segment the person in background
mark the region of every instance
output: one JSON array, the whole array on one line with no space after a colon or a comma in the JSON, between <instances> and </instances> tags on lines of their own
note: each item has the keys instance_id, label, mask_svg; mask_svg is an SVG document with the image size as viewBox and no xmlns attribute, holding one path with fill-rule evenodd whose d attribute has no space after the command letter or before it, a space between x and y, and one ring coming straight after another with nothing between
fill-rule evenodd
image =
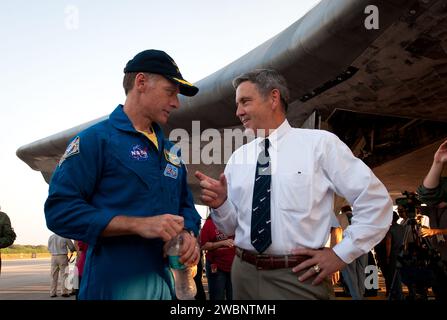
<instances>
[{"instance_id":1,"label":"person in background","mask_svg":"<svg viewBox=\"0 0 447 320\"><path fill-rule=\"evenodd\" d=\"M440 255L440 260L434 269L434 284L432 288L437 300L447 301L447 209L447 177L442 175L445 164L447 161L447 139L440 146L434 154L433 161L428 173L425 177L422 184L418 187L417 192L420 201L428 205L420 208L429 219L429 228L420 228L420 236L429 239L433 247Z\"/></svg>"},{"instance_id":2,"label":"person in background","mask_svg":"<svg viewBox=\"0 0 447 320\"><path fill-rule=\"evenodd\" d=\"M447 161L447 139L440 146L437 150L434 155L432 164L427 174L424 179L422 184L418 187L417 192L420 200L427 205L434 206L438 205L442 202L447 202L447 177L441 177L442 171L443 173L444 166Z\"/></svg>"},{"instance_id":3,"label":"person in background","mask_svg":"<svg viewBox=\"0 0 447 320\"><path fill-rule=\"evenodd\" d=\"M386 268L385 281L389 300L403 300L404 298L402 289L402 285L399 265L398 258L402 252L404 244L405 226L397 223L400 217L397 212L393 212L393 217L392 224L385 238L386 254Z\"/></svg>"},{"instance_id":4,"label":"person in background","mask_svg":"<svg viewBox=\"0 0 447 320\"><path fill-rule=\"evenodd\" d=\"M1 258L1 250L2 248L6 248L12 245L16 239L16 235L13 228L12 228L10 219L6 213L2 211L0 206L0 276L1 274L1 267L2 263Z\"/></svg>"},{"instance_id":5,"label":"person in background","mask_svg":"<svg viewBox=\"0 0 447 320\"><path fill-rule=\"evenodd\" d=\"M56 234L52 234L48 241L48 249L51 254L51 276L50 297L52 298L57 297L58 280L61 279L61 285L62 297L68 297L70 296L68 288L66 286L66 281L68 274L68 264L69 260L67 255L68 251L75 252L76 250L73 242L69 239L64 238Z\"/></svg>"},{"instance_id":6,"label":"person in background","mask_svg":"<svg viewBox=\"0 0 447 320\"><path fill-rule=\"evenodd\" d=\"M74 291L77 299L78 297L80 284L81 284L84 267L88 245L88 244L82 241L75 241L75 246L77 251L76 264L77 275L78 277L77 283L77 287Z\"/></svg>"},{"instance_id":7,"label":"person in background","mask_svg":"<svg viewBox=\"0 0 447 320\"><path fill-rule=\"evenodd\" d=\"M197 272L195 276L194 277L194 281L196 285L197 291L195 298L195 300L202 301L206 301L206 295L203 284L202 280L203 274L203 254L201 249L200 251L200 257L199 261L197 265Z\"/></svg>"},{"instance_id":8,"label":"person in background","mask_svg":"<svg viewBox=\"0 0 447 320\"><path fill-rule=\"evenodd\" d=\"M342 240L343 236L343 230L340 224L340 222L335 214L334 213L331 217L332 223L331 221L331 226L329 238L327 244L326 242L326 247L333 248ZM341 279L341 276L340 271L335 271L331 276L332 287L338 285Z\"/></svg>"},{"instance_id":9,"label":"person in background","mask_svg":"<svg viewBox=\"0 0 447 320\"><path fill-rule=\"evenodd\" d=\"M351 296L353 300L362 300L365 292L365 287L364 282L366 277L365 273L365 269L368 263L368 252L358 257L341 270L342 280L348 289ZM343 232L351 225L352 221L352 210L351 206L347 205L342 207L339 217L342 226Z\"/></svg>"},{"instance_id":10,"label":"person in background","mask_svg":"<svg viewBox=\"0 0 447 320\"><path fill-rule=\"evenodd\" d=\"M231 272L231 268L235 254L234 237L229 237L217 229L210 216L208 216L200 234L201 249L207 251L206 256L206 273L208 281L208 285L210 300L233 300L232 293Z\"/></svg>"}]
</instances>

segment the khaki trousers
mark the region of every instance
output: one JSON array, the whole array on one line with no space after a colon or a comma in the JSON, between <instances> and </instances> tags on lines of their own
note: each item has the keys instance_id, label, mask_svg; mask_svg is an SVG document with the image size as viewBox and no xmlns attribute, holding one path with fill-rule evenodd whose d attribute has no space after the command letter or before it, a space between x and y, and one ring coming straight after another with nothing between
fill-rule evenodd
<instances>
[{"instance_id":1,"label":"khaki trousers","mask_svg":"<svg viewBox=\"0 0 447 320\"><path fill-rule=\"evenodd\" d=\"M335 299L333 288L329 278L325 279L322 283L316 286L312 285L313 277L303 282L298 281L298 276L308 270L305 270L297 274L293 272L291 268L286 268L270 270L257 270L255 266L246 262L241 260L238 256L235 256L232 266L231 277L232 275L233 299L238 300L322 300Z\"/></svg>"},{"instance_id":2,"label":"khaki trousers","mask_svg":"<svg viewBox=\"0 0 447 320\"><path fill-rule=\"evenodd\" d=\"M52 255L51 262L51 284L50 295L57 295L57 290L59 275L60 273L61 286L62 290L62 294L69 294L68 290L65 285L66 280L68 275L68 259L67 255Z\"/></svg>"}]
</instances>

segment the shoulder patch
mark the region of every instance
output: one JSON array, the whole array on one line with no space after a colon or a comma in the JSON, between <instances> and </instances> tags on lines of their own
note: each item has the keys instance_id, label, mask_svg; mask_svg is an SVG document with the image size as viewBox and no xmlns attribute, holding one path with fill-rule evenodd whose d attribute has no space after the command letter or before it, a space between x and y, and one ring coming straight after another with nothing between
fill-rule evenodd
<instances>
[{"instance_id":1,"label":"shoulder patch","mask_svg":"<svg viewBox=\"0 0 447 320\"><path fill-rule=\"evenodd\" d=\"M167 161L176 166L180 166L181 164L181 160L176 154L165 149L164 150L164 154Z\"/></svg>"},{"instance_id":2,"label":"shoulder patch","mask_svg":"<svg viewBox=\"0 0 447 320\"><path fill-rule=\"evenodd\" d=\"M59 166L68 158L73 155L80 153L80 138L78 135L68 146L64 154L61 158L59 162Z\"/></svg>"}]
</instances>

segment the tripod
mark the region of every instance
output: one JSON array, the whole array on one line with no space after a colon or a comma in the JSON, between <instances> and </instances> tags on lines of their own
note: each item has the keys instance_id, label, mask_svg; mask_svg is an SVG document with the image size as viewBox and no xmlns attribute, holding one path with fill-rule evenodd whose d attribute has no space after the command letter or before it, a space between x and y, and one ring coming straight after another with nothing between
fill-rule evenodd
<instances>
[{"instance_id":1,"label":"tripod","mask_svg":"<svg viewBox=\"0 0 447 320\"><path fill-rule=\"evenodd\" d=\"M394 237L399 237L398 227L404 227L404 234L401 240L397 239L400 244L399 249L399 253L395 256L392 251L390 254L390 259L388 262L387 271L388 275L391 271L393 273L391 284L389 287L388 300L403 300L402 283L401 285L400 269L402 266L397 258L403 256L404 247L408 241L409 233L410 235L411 229L407 225L403 226L394 223L390 228L391 237L392 237L391 241L395 240ZM391 247L393 248L393 243L391 243ZM394 233L391 231L395 231Z\"/></svg>"},{"instance_id":2,"label":"tripod","mask_svg":"<svg viewBox=\"0 0 447 320\"><path fill-rule=\"evenodd\" d=\"M392 283L390 287L390 291L389 300L401 300L403 297L401 285L401 277L403 283L409 288L409 298L414 299L418 298L427 299L427 289L432 286L434 275L434 268L433 259L437 252L433 248L430 242L427 238L422 238L419 233L421 226L415 218L406 220L405 229L400 251L395 260L393 274Z\"/></svg>"}]
</instances>

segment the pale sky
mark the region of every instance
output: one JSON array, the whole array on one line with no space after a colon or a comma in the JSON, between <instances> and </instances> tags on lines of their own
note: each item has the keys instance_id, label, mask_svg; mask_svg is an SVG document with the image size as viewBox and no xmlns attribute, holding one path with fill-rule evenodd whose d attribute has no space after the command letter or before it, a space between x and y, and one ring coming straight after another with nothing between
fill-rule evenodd
<instances>
[{"instance_id":1,"label":"pale sky","mask_svg":"<svg viewBox=\"0 0 447 320\"><path fill-rule=\"evenodd\" d=\"M294 0L244 0L140 1L136 0L122 1L115 0L79 1L47 0L33 1L1 0L0 5L0 96L2 104L0 115L0 208L9 215L17 235L16 244L46 244L51 233L46 226L43 208L47 195L48 187L40 173L31 169L15 155L16 150L21 146L64 130L111 113L118 103L124 103L125 97L122 87L123 70L125 63L137 53L146 49L158 49L166 51L177 63L185 79L195 82L220 69L283 30L297 20L320 0Z\"/></svg>"}]
</instances>

